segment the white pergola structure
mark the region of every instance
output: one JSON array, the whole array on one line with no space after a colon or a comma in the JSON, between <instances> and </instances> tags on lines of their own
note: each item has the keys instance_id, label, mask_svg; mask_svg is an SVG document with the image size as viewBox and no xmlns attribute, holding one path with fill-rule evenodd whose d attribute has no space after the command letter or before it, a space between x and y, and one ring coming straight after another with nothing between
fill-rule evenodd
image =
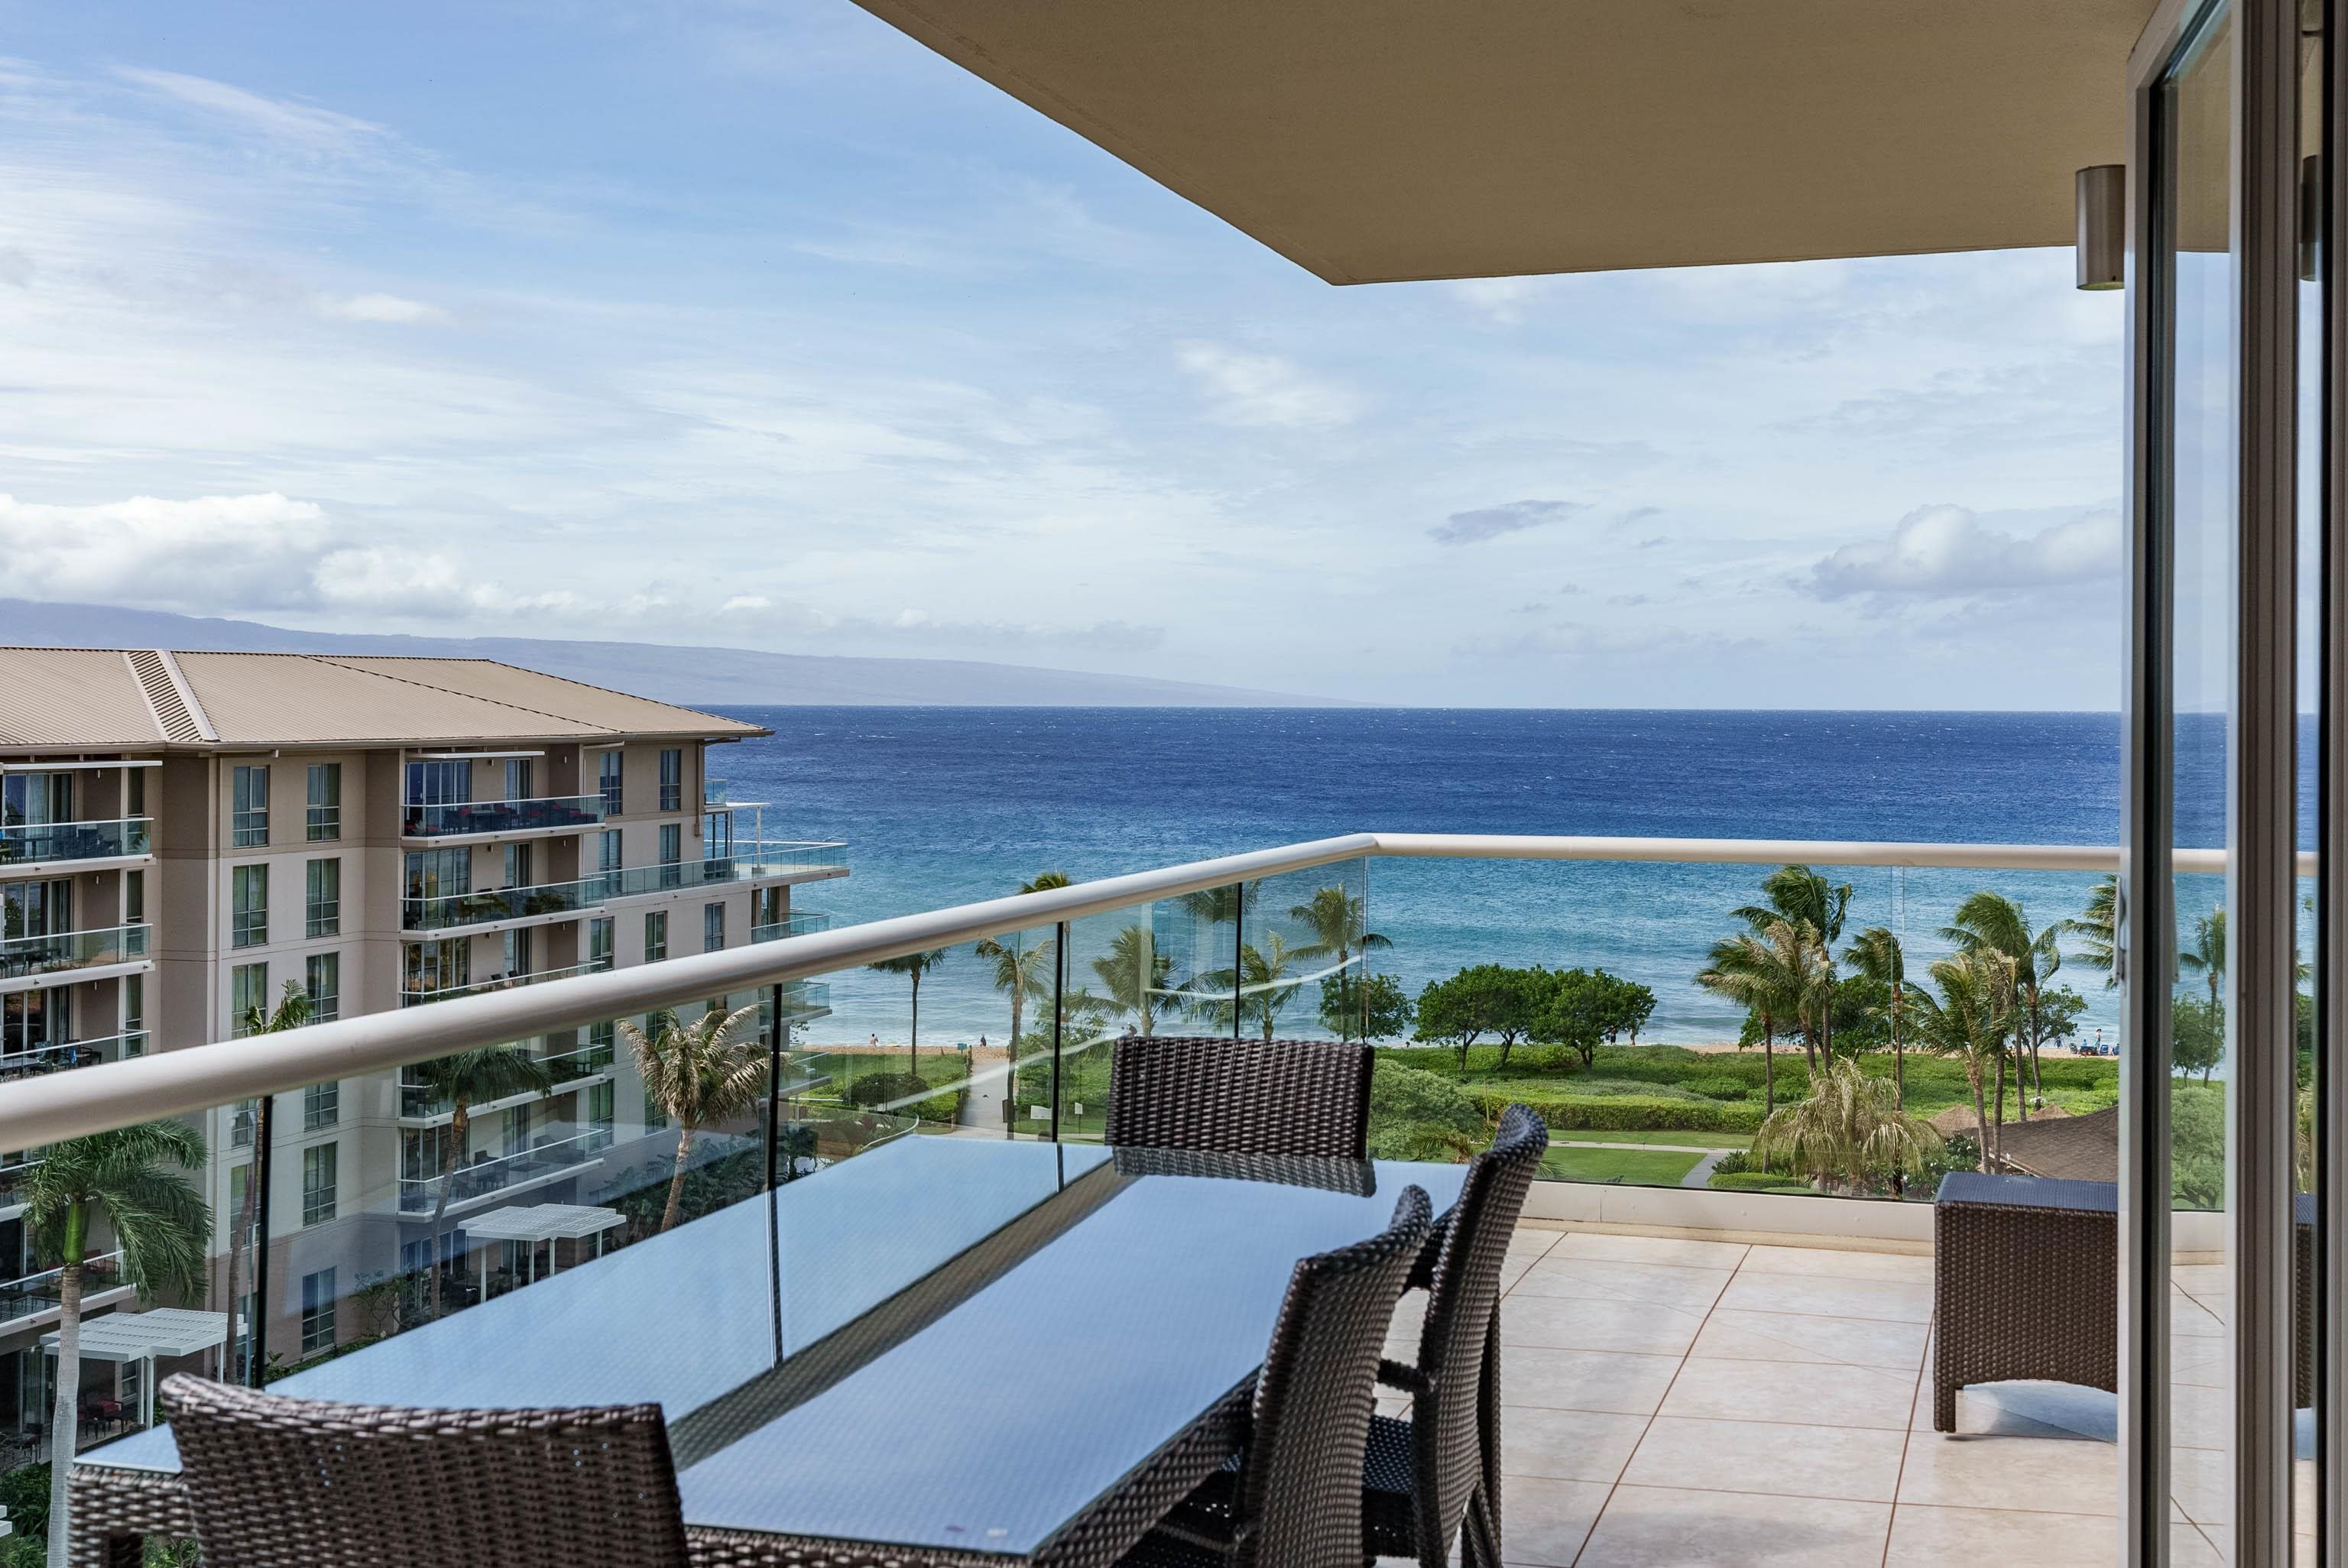
<instances>
[{"instance_id":1,"label":"white pergola structure","mask_svg":"<svg viewBox=\"0 0 2348 1568\"><path fill-rule=\"evenodd\" d=\"M159 1358L180 1358L222 1348L228 1340L228 1314L181 1308L158 1308L144 1312L116 1312L87 1320L81 1326L77 1353L80 1359L118 1364L146 1363L146 1369L139 1380L140 1424L152 1425L155 1378L151 1363ZM54 1330L43 1336L40 1345L47 1357L56 1357L61 1335Z\"/></svg>"},{"instance_id":2,"label":"white pergola structure","mask_svg":"<svg viewBox=\"0 0 2348 1568\"><path fill-rule=\"evenodd\" d=\"M625 1216L616 1211L598 1206L551 1204L540 1205L509 1205L464 1221L469 1241L510 1241L527 1245L528 1280L534 1283L537 1245L548 1245L550 1276L557 1270L559 1255L553 1244L566 1238L580 1242L592 1235L596 1238L596 1255L601 1255L602 1234L625 1225ZM487 1252L481 1252L481 1299L488 1299L489 1264Z\"/></svg>"}]
</instances>

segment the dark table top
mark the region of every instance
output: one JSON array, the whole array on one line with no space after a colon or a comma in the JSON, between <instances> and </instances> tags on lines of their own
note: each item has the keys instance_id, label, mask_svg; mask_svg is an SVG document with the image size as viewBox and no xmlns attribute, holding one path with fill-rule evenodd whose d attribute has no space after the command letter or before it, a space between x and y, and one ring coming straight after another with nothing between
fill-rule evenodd
<instances>
[{"instance_id":1,"label":"dark table top","mask_svg":"<svg viewBox=\"0 0 2348 1568\"><path fill-rule=\"evenodd\" d=\"M1085 1145L920 1137L901 1140L623 1250L271 1385L272 1391L319 1399L427 1407L477 1408L659 1403L667 1416L690 1524L1021 1555L1029 1553L1255 1373L1296 1259L1382 1230L1404 1185L1421 1185L1441 1214L1457 1198L1464 1166L1148 1156ZM169 1472L178 1466L169 1430L159 1428L88 1454L80 1462Z\"/></svg>"}]
</instances>

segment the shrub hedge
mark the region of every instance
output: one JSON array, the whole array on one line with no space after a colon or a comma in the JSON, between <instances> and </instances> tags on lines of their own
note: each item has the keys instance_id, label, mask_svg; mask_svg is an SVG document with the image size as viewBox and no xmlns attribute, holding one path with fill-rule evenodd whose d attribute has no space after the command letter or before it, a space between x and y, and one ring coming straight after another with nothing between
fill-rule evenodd
<instances>
[{"instance_id":1,"label":"shrub hedge","mask_svg":"<svg viewBox=\"0 0 2348 1568\"><path fill-rule=\"evenodd\" d=\"M1700 1099L1617 1093L1593 1097L1486 1091L1468 1087L1468 1097L1485 1117L1495 1118L1511 1102L1521 1101L1536 1111L1553 1129L1595 1131L1694 1131L1750 1132L1757 1131L1764 1118L1761 1105Z\"/></svg>"},{"instance_id":2,"label":"shrub hedge","mask_svg":"<svg viewBox=\"0 0 2348 1568\"><path fill-rule=\"evenodd\" d=\"M1797 1177L1762 1172L1720 1173L1716 1171L1706 1183L1711 1188L1726 1191L1811 1193L1813 1189L1807 1182Z\"/></svg>"}]
</instances>

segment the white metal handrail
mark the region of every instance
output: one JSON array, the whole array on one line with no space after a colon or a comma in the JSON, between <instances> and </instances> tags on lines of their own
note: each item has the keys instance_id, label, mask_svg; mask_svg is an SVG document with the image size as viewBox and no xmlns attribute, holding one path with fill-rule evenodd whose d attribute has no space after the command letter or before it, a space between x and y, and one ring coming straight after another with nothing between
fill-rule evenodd
<instances>
[{"instance_id":1,"label":"white metal handrail","mask_svg":"<svg viewBox=\"0 0 2348 1568\"><path fill-rule=\"evenodd\" d=\"M149 1119L180 1114L574 1026L580 1020L623 1017L863 966L878 960L1052 925L1226 885L1361 858L1389 856L1713 864L1805 864L2096 873L2116 871L2121 851L2106 846L1357 833L1159 868L519 989L335 1020L308 1028L147 1055L25 1082L0 1098L0 1148L27 1148ZM2173 856L2179 873L2223 872L2223 851L2183 848ZM2301 855L2301 874L2313 875L2314 856Z\"/></svg>"}]
</instances>

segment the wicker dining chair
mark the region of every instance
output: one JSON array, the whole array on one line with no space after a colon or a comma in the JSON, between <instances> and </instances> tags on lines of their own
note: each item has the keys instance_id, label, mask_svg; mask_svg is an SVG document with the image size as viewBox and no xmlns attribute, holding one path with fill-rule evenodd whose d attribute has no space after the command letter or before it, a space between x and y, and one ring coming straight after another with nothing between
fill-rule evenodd
<instances>
[{"instance_id":1,"label":"wicker dining chair","mask_svg":"<svg viewBox=\"0 0 2348 1568\"><path fill-rule=\"evenodd\" d=\"M397 1568L411 1563L439 1568L497 1568L558 1558L616 1568L687 1568L687 1548L670 1450L658 1406L509 1410L423 1409L335 1403L283 1397L179 1373L160 1387L180 1458L182 1479L204 1568Z\"/></svg>"},{"instance_id":2,"label":"wicker dining chair","mask_svg":"<svg viewBox=\"0 0 2348 1568\"><path fill-rule=\"evenodd\" d=\"M1110 1144L1221 1153L1327 1156L1358 1160L1365 1157L1373 1054L1366 1043L1294 1040L1251 1041L1219 1037L1128 1036L1114 1041L1105 1140Z\"/></svg>"},{"instance_id":3,"label":"wicker dining chair","mask_svg":"<svg viewBox=\"0 0 2348 1568\"><path fill-rule=\"evenodd\" d=\"M1241 1458L1220 1480L1204 1506L1184 1505L1152 1532L1122 1563L1119 1568L1362 1568L1360 1484L1375 1401L1379 1355L1395 1305L1431 1232L1429 1202L1423 1189L1410 1185L1402 1192L1389 1228L1374 1237L1297 1263L1258 1379Z\"/></svg>"},{"instance_id":4,"label":"wicker dining chair","mask_svg":"<svg viewBox=\"0 0 2348 1568\"><path fill-rule=\"evenodd\" d=\"M1411 1418L1376 1417L1372 1424L1364 1483L1365 1548L1374 1554L1414 1557L1426 1568L1445 1568L1464 1524L1468 1533L1465 1562L1499 1567L1500 1556L1498 1313L1506 1251L1549 1141L1548 1128L1533 1110L1518 1103L1503 1112L1490 1149L1471 1161L1462 1191L1439 1235L1431 1267L1413 1277L1429 1292L1416 1364L1381 1363L1380 1381L1412 1394Z\"/></svg>"}]
</instances>

